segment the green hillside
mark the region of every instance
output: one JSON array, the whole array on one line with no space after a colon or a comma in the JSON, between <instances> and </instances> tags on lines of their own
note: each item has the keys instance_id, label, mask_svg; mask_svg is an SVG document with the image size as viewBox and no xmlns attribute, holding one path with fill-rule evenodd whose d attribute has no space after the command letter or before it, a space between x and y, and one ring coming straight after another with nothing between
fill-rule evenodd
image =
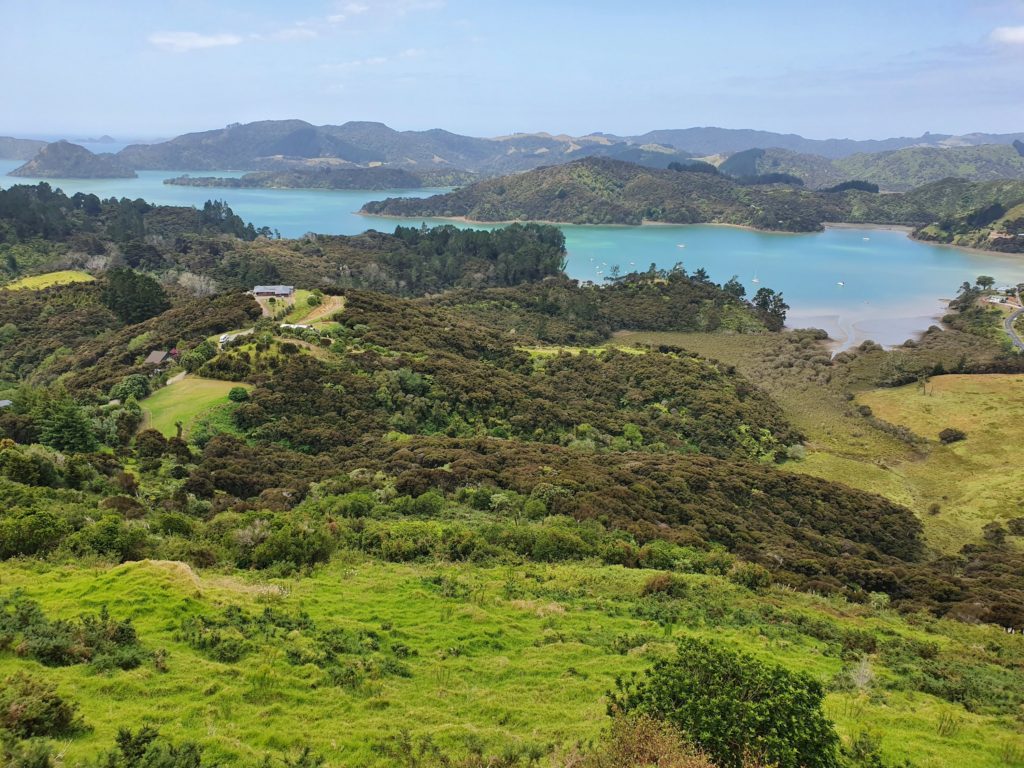
<instances>
[{"instance_id":1,"label":"green hillside","mask_svg":"<svg viewBox=\"0 0 1024 768\"><path fill-rule=\"evenodd\" d=\"M86 242L96 253L121 253L128 264L95 270L95 280L0 293L0 415L0 756L11 768L343 768L634 768L645 763L676 768L888 768L1023 765L1024 636L1005 630L1024 626L1022 520L1000 471L1021 464L1021 447L1005 436L1024 359L1009 350L969 285L945 325L897 351L870 344L832 357L821 331L783 332L787 303L767 286L748 301L735 280L722 285L680 267L622 275L597 287L564 276L565 240L555 227L533 224L479 231L419 227L353 237L266 238L220 203L199 210L73 197L40 186L0 192L0 231L40 276ZM818 192L741 185L709 172L665 170L642 175L626 164L594 161L559 169L596 200L708 185L727 216L739 200L824 201ZM926 189L912 205L974 206L1011 188ZM296 281L294 301L260 303L240 289L267 275ZM984 375L987 384L970 422L964 386ZM875 201L883 196L845 193L832 198Z\"/></svg>"},{"instance_id":2,"label":"green hillside","mask_svg":"<svg viewBox=\"0 0 1024 768\"><path fill-rule=\"evenodd\" d=\"M1015 147L1007 145L980 145L982 146L945 148L916 147L872 154L858 154L833 161L843 179L859 179L876 183L884 190L904 191L948 178L957 178L975 182L985 182L1006 179L1024 180L1024 158Z\"/></svg>"},{"instance_id":3,"label":"green hillside","mask_svg":"<svg viewBox=\"0 0 1024 768\"><path fill-rule=\"evenodd\" d=\"M640 224L647 221L673 223L722 223L753 226L765 230L815 231L829 222L912 225L923 239L954 240L930 228L958 229L974 247L1009 250L1020 248L1017 238L988 238L988 231L977 233L1024 202L1024 180L977 182L948 178L899 194L878 194L856 189L840 191L812 191L784 184L745 184L719 172L651 169L616 161L590 159L481 182L453 192L426 198L391 198L365 205L364 213L403 216L462 217L479 221L552 221L579 224ZM762 167L756 151L732 168L738 172ZM1016 226L1013 219L998 223L1010 233Z\"/></svg>"},{"instance_id":4,"label":"green hillside","mask_svg":"<svg viewBox=\"0 0 1024 768\"><path fill-rule=\"evenodd\" d=\"M835 159L813 154L803 154L780 148L753 149L733 154L719 166L720 171L734 177L750 177L773 173L787 173L802 179L808 188L821 189L846 181L859 180L876 184L885 192L903 192L949 178L955 178L973 182L984 182L1009 179L1024 180L1024 157L1015 146L1008 144L985 144L976 146L941 147L915 146L885 151L852 154Z\"/></svg>"},{"instance_id":5,"label":"green hillside","mask_svg":"<svg viewBox=\"0 0 1024 768\"><path fill-rule=\"evenodd\" d=\"M478 221L550 221L579 224L638 224L648 221L685 224L711 222L754 226L767 230L812 231L821 227L821 222L841 216L841 201L784 186L744 186L720 174L687 170L658 170L619 161L590 158L566 164L481 182L447 194L419 200L397 198L366 204L365 213L384 215L463 217Z\"/></svg>"}]
</instances>

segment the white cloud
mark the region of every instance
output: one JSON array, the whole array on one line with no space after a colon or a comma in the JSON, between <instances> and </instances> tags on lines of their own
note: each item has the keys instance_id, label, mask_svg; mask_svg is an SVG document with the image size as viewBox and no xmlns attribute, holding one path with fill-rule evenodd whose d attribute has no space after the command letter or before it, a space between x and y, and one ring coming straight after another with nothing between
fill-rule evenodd
<instances>
[{"instance_id":1,"label":"white cloud","mask_svg":"<svg viewBox=\"0 0 1024 768\"><path fill-rule=\"evenodd\" d=\"M273 39L282 40L310 39L318 37L318 31L306 23L301 22L291 26L280 30L273 35Z\"/></svg>"},{"instance_id":2,"label":"white cloud","mask_svg":"<svg viewBox=\"0 0 1024 768\"><path fill-rule=\"evenodd\" d=\"M205 35L194 32L159 32L149 36L148 41L153 45L164 50L179 53L195 50L237 45L242 42L242 37L229 33Z\"/></svg>"},{"instance_id":3,"label":"white cloud","mask_svg":"<svg viewBox=\"0 0 1024 768\"><path fill-rule=\"evenodd\" d=\"M999 27L994 30L991 35L992 40L998 43L1013 45L1024 45L1024 26L1007 26L1005 27Z\"/></svg>"},{"instance_id":4,"label":"white cloud","mask_svg":"<svg viewBox=\"0 0 1024 768\"><path fill-rule=\"evenodd\" d=\"M365 58L330 64L324 64L320 66L321 70L329 72L348 72L383 65L389 61L388 57L380 56Z\"/></svg>"}]
</instances>

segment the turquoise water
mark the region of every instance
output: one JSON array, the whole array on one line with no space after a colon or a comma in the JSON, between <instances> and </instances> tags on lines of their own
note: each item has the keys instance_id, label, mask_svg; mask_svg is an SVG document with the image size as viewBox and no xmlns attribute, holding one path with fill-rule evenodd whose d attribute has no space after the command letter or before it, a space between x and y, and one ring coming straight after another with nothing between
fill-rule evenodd
<instances>
[{"instance_id":1,"label":"turquoise water","mask_svg":"<svg viewBox=\"0 0 1024 768\"><path fill-rule=\"evenodd\" d=\"M869 338L884 344L899 344L935 323L959 284L980 274L993 275L1000 284L1024 281L1024 259L917 243L899 231L831 228L821 233L797 235L769 234L728 227L701 226L592 227L566 226L569 275L579 279L601 281L617 264L623 273L655 264L666 269L681 261L690 272L703 266L717 283L737 275L751 294L762 285L782 291L791 307L788 325L822 327L844 347ZM49 181L70 194L80 191L106 196L141 198L159 204L198 205L213 197L225 199L240 216L259 225L278 229L286 238L307 233L356 234L371 228L386 231L409 220L360 216L356 213L366 201L388 196L426 196L443 190L394 190L389 192L305 190L252 190L212 189L163 185L162 180L183 173L143 171L137 179ZM0 186L35 181L0 175ZM5 174L19 163L0 160L0 174ZM237 176L241 173L220 172L216 175Z\"/></svg>"}]
</instances>

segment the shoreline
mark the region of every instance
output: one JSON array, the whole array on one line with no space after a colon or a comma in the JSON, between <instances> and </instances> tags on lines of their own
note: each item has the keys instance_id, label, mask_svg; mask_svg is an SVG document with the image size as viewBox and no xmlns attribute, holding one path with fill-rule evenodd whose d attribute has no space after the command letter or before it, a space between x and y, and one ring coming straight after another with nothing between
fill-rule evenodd
<instances>
[{"instance_id":1,"label":"shoreline","mask_svg":"<svg viewBox=\"0 0 1024 768\"><path fill-rule=\"evenodd\" d=\"M907 225L871 223L822 222L823 230L805 231L771 230L761 229L751 225L720 222L679 223L645 220L638 224L585 224L543 219L517 219L494 221L485 221L473 219L466 216L416 216L370 213L359 210L352 214L369 218L442 221L494 227L533 223L562 227L617 228L664 227L699 227L704 226L733 228L766 235L778 235L797 236L818 234L826 229L840 229L874 231L892 231L906 233L909 238L917 228ZM920 240L910 237L917 242L959 249L965 251L986 254L998 254L999 252L970 247Z\"/></svg>"},{"instance_id":2,"label":"shoreline","mask_svg":"<svg viewBox=\"0 0 1024 768\"><path fill-rule=\"evenodd\" d=\"M829 222L823 222L823 226L827 229L842 229L895 231L904 232L911 235L917 228L908 225L867 223Z\"/></svg>"},{"instance_id":3,"label":"shoreline","mask_svg":"<svg viewBox=\"0 0 1024 768\"><path fill-rule=\"evenodd\" d=\"M500 227L515 224L539 224L563 227L636 229L646 227L700 227L704 226L733 228L764 235L799 236L819 234L829 229L873 231L890 231L902 233L915 242L936 247L954 249L967 253L1002 259L1019 264L1024 263L1020 255L948 243L942 243L914 238L913 233L917 228L908 225L869 223L822 222L822 230L802 232L778 230L766 230L747 225L722 222L676 223L644 220L639 224L580 224L561 221L534 219L523 220L481 221L462 216L409 216L369 213L358 210L352 214L367 218L454 222L485 227Z\"/></svg>"}]
</instances>

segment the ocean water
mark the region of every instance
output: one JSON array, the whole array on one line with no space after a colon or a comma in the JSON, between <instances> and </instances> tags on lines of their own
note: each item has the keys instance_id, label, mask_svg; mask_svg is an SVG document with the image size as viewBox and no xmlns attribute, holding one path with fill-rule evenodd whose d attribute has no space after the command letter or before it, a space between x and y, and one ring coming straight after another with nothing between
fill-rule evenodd
<instances>
[{"instance_id":1,"label":"ocean water","mask_svg":"<svg viewBox=\"0 0 1024 768\"><path fill-rule=\"evenodd\" d=\"M703 266L717 283L736 275L751 295L761 286L781 291L791 307L788 326L824 328L842 349L869 338L886 345L898 344L936 324L960 283L982 274L993 275L1000 284L1024 282L1024 258L918 243L897 230L830 228L823 232L800 235L763 233L732 227L698 225L686 226L602 227L564 226L569 254L567 272L576 279L602 281L617 264L622 273L650 267L669 268L680 261L689 272ZM399 224L417 224L421 221L357 215L364 202L388 196L425 196L445 190L432 189L379 191L275 190L216 189L165 185L162 180L187 172L142 171L137 179L93 180L48 180L70 194L80 191L109 196L140 198L161 204L201 206L209 198L225 199L244 219L279 230L287 238L307 233L356 234L371 228L387 232ZM33 180L5 176L20 163L0 160L0 188ZM241 173L203 171L192 175L237 176Z\"/></svg>"}]
</instances>

